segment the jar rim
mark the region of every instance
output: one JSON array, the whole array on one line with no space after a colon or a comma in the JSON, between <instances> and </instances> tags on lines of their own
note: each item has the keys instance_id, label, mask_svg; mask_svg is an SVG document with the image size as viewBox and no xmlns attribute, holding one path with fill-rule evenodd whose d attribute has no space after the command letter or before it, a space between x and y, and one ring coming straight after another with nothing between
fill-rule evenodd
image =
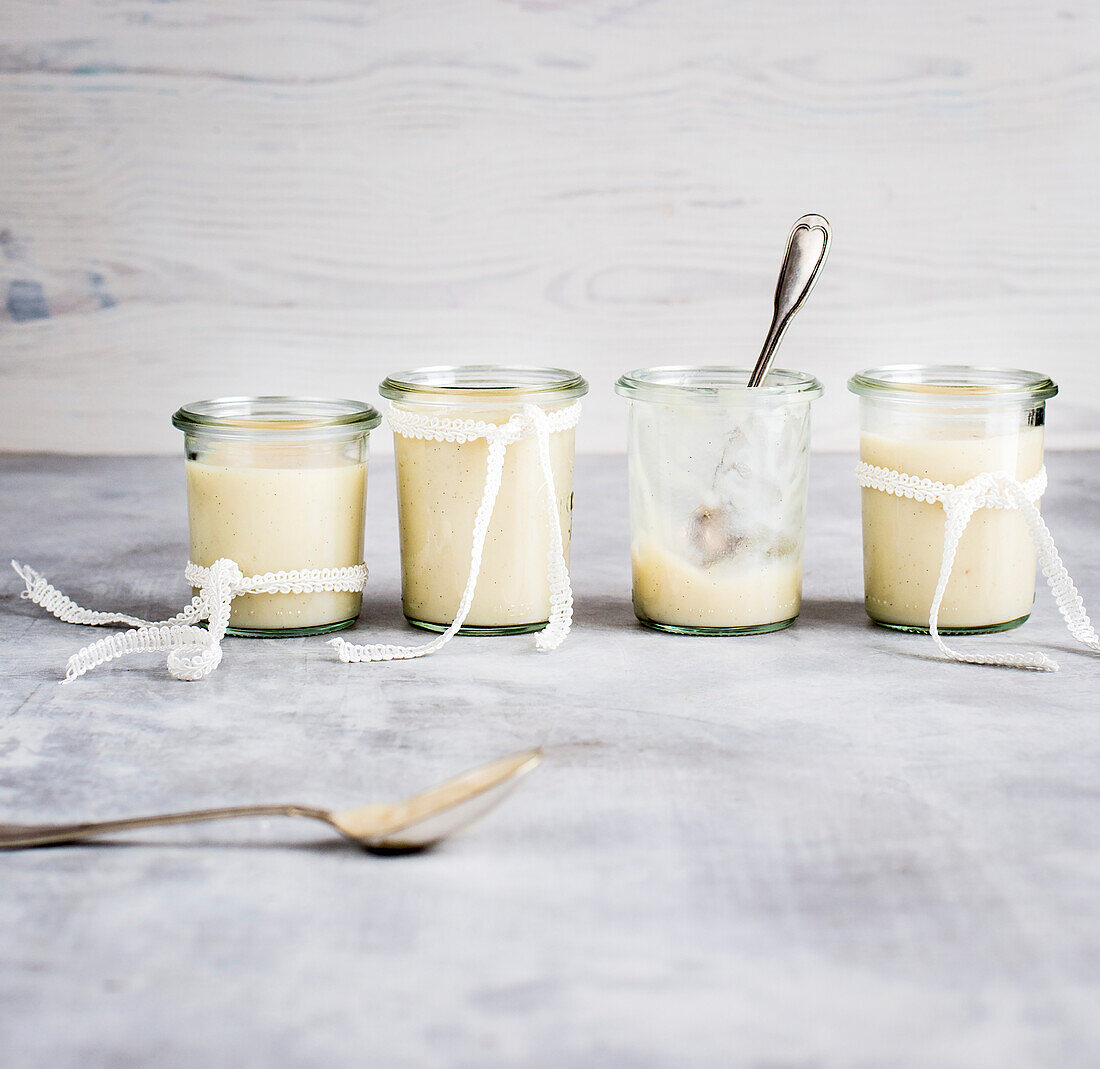
<instances>
[{"instance_id":1,"label":"jar rim","mask_svg":"<svg viewBox=\"0 0 1100 1069\"><path fill-rule=\"evenodd\" d=\"M588 384L582 376L568 369L545 366L472 364L468 365L435 365L404 370L387 376L379 386L380 395L391 401L414 400L437 401L472 400L488 400L485 394L503 395L507 398L514 397L517 402L539 400L572 400L588 394Z\"/></svg>"},{"instance_id":2,"label":"jar rim","mask_svg":"<svg viewBox=\"0 0 1100 1069\"><path fill-rule=\"evenodd\" d=\"M937 364L897 364L871 368L853 375L848 382L848 390L860 396L877 396L928 404L983 404L1018 401L1044 401L1056 395L1059 388L1050 378L1040 373L1021 369L980 367L965 365Z\"/></svg>"},{"instance_id":3,"label":"jar rim","mask_svg":"<svg viewBox=\"0 0 1100 1069\"><path fill-rule=\"evenodd\" d=\"M320 398L285 395L244 395L217 398L194 402L181 406L172 416L173 425L185 433L206 433L224 437L269 441L334 439L367 434L381 423L381 415L374 407L363 402L348 399Z\"/></svg>"},{"instance_id":4,"label":"jar rim","mask_svg":"<svg viewBox=\"0 0 1100 1069\"><path fill-rule=\"evenodd\" d=\"M770 369L764 384L758 387L748 387L748 381L753 369L722 365L662 365L629 371L620 376L615 385L616 392L623 397L674 403L688 401L739 404L768 401L775 403L793 400L811 401L823 395L823 386L814 376L799 371L777 368Z\"/></svg>"}]
</instances>

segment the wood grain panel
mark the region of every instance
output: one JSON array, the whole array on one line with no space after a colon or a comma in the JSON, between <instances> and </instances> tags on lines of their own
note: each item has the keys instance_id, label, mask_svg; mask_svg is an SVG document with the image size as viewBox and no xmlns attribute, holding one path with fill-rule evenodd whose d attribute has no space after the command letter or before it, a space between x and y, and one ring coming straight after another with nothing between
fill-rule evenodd
<instances>
[{"instance_id":1,"label":"wood grain panel","mask_svg":"<svg viewBox=\"0 0 1100 1069\"><path fill-rule=\"evenodd\" d=\"M181 401L222 392L304 390L370 398L385 371L422 361L545 360L577 367L594 382L580 447L621 449L624 419L610 386L619 370L651 362L751 362L765 327L782 242L793 217L812 209L830 216L836 231L833 258L818 290L785 343L781 363L816 371L827 384L815 431L818 447L852 448L854 405L842 385L851 371L874 362L934 358L1043 368L1064 385L1049 417L1052 446L1100 446L1100 376L1092 353L1100 325L1100 222L1094 176L1100 163L1100 31L1093 5L982 2L966 3L507 3L196 2L7 0L0 20L0 448L142 452L177 448L166 417Z\"/></svg>"}]
</instances>

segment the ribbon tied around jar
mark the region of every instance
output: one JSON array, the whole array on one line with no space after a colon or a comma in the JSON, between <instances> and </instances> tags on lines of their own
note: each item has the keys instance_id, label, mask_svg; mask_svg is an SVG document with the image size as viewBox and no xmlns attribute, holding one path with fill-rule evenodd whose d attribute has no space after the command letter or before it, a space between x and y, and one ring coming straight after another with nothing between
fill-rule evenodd
<instances>
[{"instance_id":1,"label":"ribbon tied around jar","mask_svg":"<svg viewBox=\"0 0 1100 1069\"><path fill-rule=\"evenodd\" d=\"M349 567L271 572L245 577L235 561L223 557L207 568L188 562L184 576L191 586L198 589L190 604L171 618L157 622L121 613L103 612L82 608L55 588L36 570L12 560L12 565L27 586L20 596L42 607L63 622L94 626L125 624L131 628L86 646L69 658L64 682L70 682L106 662L137 652L167 652L167 671L178 680L193 681L206 677L218 667L222 658L221 643L228 629L232 601L243 594L295 594L319 592L354 592L362 590L369 574L365 563ZM201 620L209 621L206 629L197 625Z\"/></svg>"},{"instance_id":2,"label":"ribbon tied around jar","mask_svg":"<svg viewBox=\"0 0 1100 1069\"><path fill-rule=\"evenodd\" d=\"M541 479L539 488L549 539L547 562L550 607L548 625L535 636L536 647L541 653L558 649L570 631L573 613L573 595L565 555L550 448L550 435L577 426L582 404L578 401L550 413L537 404L527 403L503 424L477 420L431 416L389 405L386 414L395 435L458 444L485 439L488 445L485 480L479 505L475 514L469 572L455 617L447 629L430 641L414 647L383 643L358 645L339 637L329 640L343 662L364 662L415 658L432 654L447 644L462 627L472 607L492 515L502 483L506 449L528 436L536 438Z\"/></svg>"},{"instance_id":3,"label":"ribbon tied around jar","mask_svg":"<svg viewBox=\"0 0 1100 1069\"><path fill-rule=\"evenodd\" d=\"M1087 614L1083 600L1058 554L1053 538L1037 506L1047 484L1045 465L1034 477L1022 482L1004 472L982 472L957 485L930 480L860 461L857 466L857 481L862 487L922 502L941 504L945 512L944 545L940 572L930 608L929 632L942 654L956 662L1021 668L1042 671L1058 671L1058 663L1040 651L1017 654L968 654L952 649L943 641L938 629L938 618L961 539L975 513L983 508L1012 509L1021 511L1037 553L1039 564L1072 637L1096 652L1100 652L1100 639Z\"/></svg>"}]
</instances>

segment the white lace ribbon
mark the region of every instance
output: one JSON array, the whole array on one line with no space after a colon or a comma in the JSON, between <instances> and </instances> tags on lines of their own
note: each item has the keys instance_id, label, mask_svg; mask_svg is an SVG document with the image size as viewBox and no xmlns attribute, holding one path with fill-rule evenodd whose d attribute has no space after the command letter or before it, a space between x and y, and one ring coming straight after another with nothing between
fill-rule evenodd
<instances>
[{"instance_id":1,"label":"white lace ribbon","mask_svg":"<svg viewBox=\"0 0 1100 1069\"><path fill-rule=\"evenodd\" d=\"M922 502L942 504L945 512L944 546L940 572L930 609L929 631L941 652L953 660L965 663L1014 667L1044 671L1057 671L1058 664L1039 650L1021 654L964 654L950 648L943 641L938 630L938 618L961 538L975 512L984 508L1015 509L1021 512L1037 550L1039 564L1072 637L1100 653L1100 637L1092 626L1083 602L1058 553L1052 537L1036 506L1047 486L1046 467L1024 483L1003 472L982 472L959 485L939 482L860 462L857 466L857 481L863 487Z\"/></svg>"},{"instance_id":2,"label":"white lace ribbon","mask_svg":"<svg viewBox=\"0 0 1100 1069\"><path fill-rule=\"evenodd\" d=\"M474 524L470 568L456 615L449 627L431 641L417 646L382 644L355 645L338 636L330 642L344 662L362 662L414 658L432 654L448 643L463 625L471 609L481 567L485 542L501 484L506 450L515 442L533 436L537 439L539 468L541 473L540 491L550 543L547 558L547 575L550 593L549 623L535 638L537 650L547 652L558 648L570 632L573 612L573 598L565 556L550 449L550 435L572 428L579 420L581 404L577 402L549 413L536 404L526 404L504 424L439 417L388 406L387 415L393 432L401 436L460 444L485 439L488 445L485 481Z\"/></svg>"},{"instance_id":3,"label":"white lace ribbon","mask_svg":"<svg viewBox=\"0 0 1100 1069\"><path fill-rule=\"evenodd\" d=\"M167 669L176 679L192 681L206 677L218 667L222 657L221 642L226 633L233 599L244 594L297 594L327 591L355 592L363 589L369 572L364 564L341 568L270 572L246 577L234 561L223 557L207 568L188 562L184 573L189 584L199 589L188 607L165 621L150 621L126 614L94 611L80 607L54 587L38 571L12 560L12 565L27 586L20 596L42 607L64 622L95 626L127 624L132 628L84 647L68 659L65 682L69 682L104 663L137 652L167 652ZM195 625L203 619L208 621L207 629Z\"/></svg>"}]
</instances>

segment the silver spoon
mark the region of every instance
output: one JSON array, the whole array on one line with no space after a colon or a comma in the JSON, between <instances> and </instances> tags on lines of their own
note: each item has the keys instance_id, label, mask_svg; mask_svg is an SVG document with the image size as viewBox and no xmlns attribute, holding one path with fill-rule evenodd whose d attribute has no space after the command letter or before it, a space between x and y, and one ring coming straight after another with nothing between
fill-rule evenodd
<instances>
[{"instance_id":1,"label":"silver spoon","mask_svg":"<svg viewBox=\"0 0 1100 1069\"><path fill-rule=\"evenodd\" d=\"M831 226L824 217L816 214L808 214L796 220L790 233L775 292L773 318L760 354L748 381L748 387L757 387L763 384L782 338L791 320L810 294L825 263L831 239Z\"/></svg>"},{"instance_id":2,"label":"silver spoon","mask_svg":"<svg viewBox=\"0 0 1100 1069\"><path fill-rule=\"evenodd\" d=\"M826 260L831 239L831 226L823 216L809 213L795 221L789 236L775 291L773 317L759 357L748 379L749 388L763 385L785 331L813 288ZM727 506L700 506L689 517L686 535L702 567L709 567L738 553L740 539L734 531L733 514ZM732 449L734 460L727 459L730 448L743 440L741 430L736 430L731 434L715 472L712 488L716 491L721 478L731 470L738 471L737 450Z\"/></svg>"},{"instance_id":3,"label":"silver spoon","mask_svg":"<svg viewBox=\"0 0 1100 1069\"><path fill-rule=\"evenodd\" d=\"M297 804L240 806L86 823L46 825L0 825L0 849L16 849L72 842L121 830L255 816L297 816L322 821L352 841L372 851L383 853L425 849L451 836L496 806L519 780L541 762L540 750L528 750L485 764L394 804L375 804L337 812Z\"/></svg>"}]
</instances>

